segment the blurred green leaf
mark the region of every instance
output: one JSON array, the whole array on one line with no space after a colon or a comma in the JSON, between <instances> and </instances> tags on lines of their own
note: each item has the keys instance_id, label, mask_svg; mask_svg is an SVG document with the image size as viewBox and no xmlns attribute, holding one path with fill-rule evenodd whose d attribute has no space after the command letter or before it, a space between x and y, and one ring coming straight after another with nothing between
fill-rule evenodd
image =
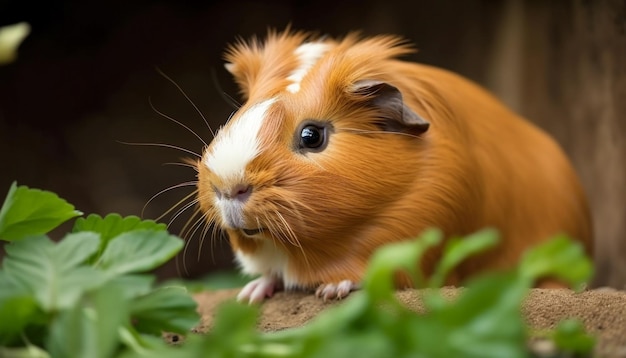
<instances>
[{"instance_id":1,"label":"blurred green leaf","mask_svg":"<svg viewBox=\"0 0 626 358\"><path fill-rule=\"evenodd\" d=\"M4 271L0 271L0 345L8 344L15 341L19 334L31 321L37 313L37 305L34 299L25 288L19 286L12 282Z\"/></svg>"},{"instance_id":2,"label":"blurred green leaf","mask_svg":"<svg viewBox=\"0 0 626 358\"><path fill-rule=\"evenodd\" d=\"M440 287L445 284L445 280L450 271L469 257L485 251L490 248L496 245L498 241L498 232L494 229L485 229L460 239L452 239L447 242L442 258L437 265L433 274L429 281L429 287Z\"/></svg>"},{"instance_id":3,"label":"blurred green leaf","mask_svg":"<svg viewBox=\"0 0 626 358\"><path fill-rule=\"evenodd\" d=\"M124 233L112 239L109 243L102 255L97 265L103 268L109 275L113 276L131 273L144 272L156 268L170 259L183 247L183 240L164 231L141 230Z\"/></svg>"},{"instance_id":4,"label":"blurred green leaf","mask_svg":"<svg viewBox=\"0 0 626 358\"><path fill-rule=\"evenodd\" d=\"M370 261L364 282L364 288L374 301L381 300L388 300L392 295L395 290L394 283L394 274L399 271L404 271L409 273L414 282L415 287L425 287L425 280L418 264L426 250L438 244L442 241L442 234L440 230L436 229L428 229L416 240L400 242L387 245L381 248L375 252Z\"/></svg>"},{"instance_id":5,"label":"blurred green leaf","mask_svg":"<svg viewBox=\"0 0 626 358\"><path fill-rule=\"evenodd\" d=\"M30 32L30 25L26 22L21 22L7 26L0 27L0 66L6 64L13 62L17 57L17 51L20 45Z\"/></svg>"},{"instance_id":6,"label":"blurred green leaf","mask_svg":"<svg viewBox=\"0 0 626 358\"><path fill-rule=\"evenodd\" d=\"M580 288L589 281L593 274L593 266L589 258L587 257L581 244L570 240L565 235L560 235L527 251L523 257L519 266L520 277L533 283L540 278L555 278L563 281L569 284L573 287Z\"/></svg>"},{"instance_id":7,"label":"blurred green leaf","mask_svg":"<svg viewBox=\"0 0 626 358\"><path fill-rule=\"evenodd\" d=\"M30 235L31 236L45 234L69 219L83 214L73 208L75 207L51 192L35 189L31 189L25 186L19 186L14 182L11 186L3 205L0 209L0 238L9 241L13 241L18 240Z\"/></svg>"},{"instance_id":8,"label":"blurred green leaf","mask_svg":"<svg viewBox=\"0 0 626 358\"><path fill-rule=\"evenodd\" d=\"M215 290L237 288L243 287L247 283L249 282L250 278L236 271L225 271L221 272L211 273L203 277L193 280L181 278L170 279L162 283L163 286L182 286L186 287L188 291L193 293L210 290Z\"/></svg>"},{"instance_id":9,"label":"blurred green leaf","mask_svg":"<svg viewBox=\"0 0 626 358\"><path fill-rule=\"evenodd\" d=\"M558 324L553 334L552 338L557 347L560 351L564 351L570 354L587 355L591 354L595 345L595 338L587 334L583 325L579 320L573 319L566 319Z\"/></svg>"},{"instance_id":10,"label":"blurred green leaf","mask_svg":"<svg viewBox=\"0 0 626 358\"><path fill-rule=\"evenodd\" d=\"M179 333L186 333L197 324L199 323L199 317L196 310L197 305L184 287L161 287L143 296L134 299L131 303L131 314L134 327L140 332L159 334L163 331L169 331Z\"/></svg>"},{"instance_id":11,"label":"blurred green leaf","mask_svg":"<svg viewBox=\"0 0 626 358\"><path fill-rule=\"evenodd\" d=\"M123 288L121 293L125 299L130 300L143 295L147 294L153 290L153 285L156 279L155 275L143 274L128 274L126 275L118 276L113 278L111 282Z\"/></svg>"},{"instance_id":12,"label":"blurred green leaf","mask_svg":"<svg viewBox=\"0 0 626 358\"><path fill-rule=\"evenodd\" d=\"M102 274L93 268L80 264L97 250L100 240L96 233L85 232L67 235L60 243L56 244L45 236L36 236L12 243L6 246L7 256L4 261L4 268L6 273L14 283L26 289L36 300L42 309L47 312L72 307L84 292L101 284L104 278Z\"/></svg>"},{"instance_id":13,"label":"blurred green leaf","mask_svg":"<svg viewBox=\"0 0 626 358\"><path fill-rule=\"evenodd\" d=\"M82 357L105 358L111 357L119 346L118 329L128 322L128 302L123 296L121 288L115 284L108 284L84 296L80 304L62 312L56 316L50 328L50 334L46 345L53 357Z\"/></svg>"},{"instance_id":14,"label":"blurred green leaf","mask_svg":"<svg viewBox=\"0 0 626 358\"><path fill-rule=\"evenodd\" d=\"M28 345L24 347L4 347L0 346L0 357L5 358L50 358L50 355L44 350L34 345Z\"/></svg>"},{"instance_id":15,"label":"blurred green leaf","mask_svg":"<svg viewBox=\"0 0 626 358\"><path fill-rule=\"evenodd\" d=\"M437 340L425 339L421 348L427 356L472 357L480 358L519 357L526 357L525 340L525 330L521 315L520 308L522 302L528 289L526 285L520 283L512 273L485 275L468 283L467 287L462 293L457 300L437 309L426 308L433 311L429 315L430 326L424 322L421 331L425 338L433 327L438 326L437 335L441 338Z\"/></svg>"}]
</instances>

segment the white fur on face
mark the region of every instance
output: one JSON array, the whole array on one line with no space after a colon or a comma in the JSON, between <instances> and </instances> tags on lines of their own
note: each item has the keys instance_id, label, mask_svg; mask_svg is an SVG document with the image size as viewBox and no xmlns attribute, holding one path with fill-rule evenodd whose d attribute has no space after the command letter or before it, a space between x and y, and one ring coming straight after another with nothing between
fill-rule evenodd
<instances>
[{"instance_id":1,"label":"white fur on face","mask_svg":"<svg viewBox=\"0 0 626 358\"><path fill-rule=\"evenodd\" d=\"M246 166L251 161L260 153L260 142L258 138L258 134L266 116L268 109L277 100L273 98L256 104L250 108L238 118L229 126L220 131L212 144L212 150L208 151L204 161L205 165L215 174L225 180L242 180L244 176Z\"/></svg>"},{"instance_id":2,"label":"white fur on face","mask_svg":"<svg viewBox=\"0 0 626 358\"><path fill-rule=\"evenodd\" d=\"M286 87L288 92L297 93L300 89L300 84L302 80L309 71L322 56L329 50L330 46L329 44L318 42L304 43L296 49L294 53L298 58L300 62L300 66L290 74L287 78L292 83Z\"/></svg>"}]
</instances>

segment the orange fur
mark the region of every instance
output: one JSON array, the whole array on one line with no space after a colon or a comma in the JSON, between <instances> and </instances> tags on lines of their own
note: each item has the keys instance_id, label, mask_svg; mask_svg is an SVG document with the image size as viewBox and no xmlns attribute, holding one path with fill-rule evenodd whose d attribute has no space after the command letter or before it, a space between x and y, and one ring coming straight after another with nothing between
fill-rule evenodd
<instances>
[{"instance_id":1,"label":"orange fur","mask_svg":"<svg viewBox=\"0 0 626 358\"><path fill-rule=\"evenodd\" d=\"M390 35L364 39L352 34L341 40L324 40L333 46L309 71L301 83L301 90L295 94L285 91L288 75L299 65L293 51L310 37L307 33L271 33L265 42L239 43L228 50L226 58L247 102L241 109L240 114L257 102L272 97L280 98L268 114L260 133L263 151L246 167L245 179L255 189L245 207L247 222L254 227L260 225L269 229L262 239L247 238L238 230L228 228L213 205L214 193L211 185L227 184L199 162L199 201L209 220L226 229L234 250L254 255L264 240L271 243L288 258L288 273L300 287L314 287L347 279L359 283L371 253L384 244L415 237L427 227L439 227L448 235L465 235L487 226L499 228L503 239L498 247L463 264L449 282L454 283L480 270L508 267L516 263L525 249L562 231L580 240L588 252L592 253L591 223L585 197L572 167L559 146L544 132L506 108L485 90L456 74L429 66L401 61L396 58L412 51L399 39ZM405 105L430 123L429 130L418 136L382 131L375 122L376 111L363 105L366 99L350 90L360 80L376 80L391 84L401 92ZM327 148L319 153L298 153L293 150L294 131L305 118L327 121L334 127ZM437 249L428 253L423 266L427 269L439 258Z\"/></svg>"}]
</instances>

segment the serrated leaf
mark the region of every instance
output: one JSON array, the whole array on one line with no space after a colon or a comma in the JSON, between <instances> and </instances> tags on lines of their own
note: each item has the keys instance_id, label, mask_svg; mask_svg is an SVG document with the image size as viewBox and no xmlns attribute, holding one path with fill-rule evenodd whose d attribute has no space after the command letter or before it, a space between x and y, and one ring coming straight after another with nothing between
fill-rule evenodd
<instances>
[{"instance_id":1,"label":"serrated leaf","mask_svg":"<svg viewBox=\"0 0 626 358\"><path fill-rule=\"evenodd\" d=\"M84 296L80 303L56 316L50 328L50 332L46 345L53 357L83 357L106 358L111 357L113 352L119 347L118 330L128 323L128 302L123 296L121 287L112 283L104 286Z\"/></svg>"},{"instance_id":2,"label":"serrated leaf","mask_svg":"<svg viewBox=\"0 0 626 358\"><path fill-rule=\"evenodd\" d=\"M124 233L112 239L102 255L98 264L108 272L106 273L113 276L131 273L144 272L156 268L174 256L183 246L183 240L164 231L141 230Z\"/></svg>"},{"instance_id":3,"label":"serrated leaf","mask_svg":"<svg viewBox=\"0 0 626 358\"><path fill-rule=\"evenodd\" d=\"M52 192L35 189L31 189L25 186L18 186L14 181L0 210L0 238L9 241L13 241L21 239L27 236L39 235L47 233L64 222L74 217L82 215L82 213L76 210L73 205L62 199Z\"/></svg>"},{"instance_id":4,"label":"serrated leaf","mask_svg":"<svg viewBox=\"0 0 626 358\"><path fill-rule=\"evenodd\" d=\"M131 216L123 217L118 214L110 214L104 217L95 214L91 214L85 218L81 218L77 219L72 230L73 232L90 231L100 233L102 241L101 248L103 250L111 239L123 233L138 230L143 230L166 231L166 225L152 220L142 220L136 216Z\"/></svg>"},{"instance_id":5,"label":"serrated leaf","mask_svg":"<svg viewBox=\"0 0 626 358\"><path fill-rule=\"evenodd\" d=\"M196 310L197 304L190 296L185 288L180 287L164 287L156 289L148 294L134 299L131 304L131 314L134 326L140 332L155 334L159 334L163 331L169 331L179 333L186 333L199 322L199 317Z\"/></svg>"},{"instance_id":6,"label":"serrated leaf","mask_svg":"<svg viewBox=\"0 0 626 358\"><path fill-rule=\"evenodd\" d=\"M462 239L452 239L447 243L442 257L435 269L434 273L429 281L429 286L434 288L444 286L445 279L451 270L469 257L484 251L494 246L498 241L498 232L493 229L484 229L468 236Z\"/></svg>"},{"instance_id":7,"label":"serrated leaf","mask_svg":"<svg viewBox=\"0 0 626 358\"><path fill-rule=\"evenodd\" d=\"M527 251L522 258L519 268L519 272L522 278L532 282L544 277L556 278L564 281L576 288L582 287L592 276L593 272L593 265L585 253L581 244L570 240L565 235L560 235Z\"/></svg>"},{"instance_id":8,"label":"serrated leaf","mask_svg":"<svg viewBox=\"0 0 626 358\"><path fill-rule=\"evenodd\" d=\"M82 293L103 283L104 276L94 268L80 265L98 249L100 240L96 233L86 232L68 235L57 245L45 236L37 236L29 237L6 246L7 256L4 261L4 268L7 274L13 282L24 288L33 295L42 309L47 312L68 308L74 305Z\"/></svg>"}]
</instances>

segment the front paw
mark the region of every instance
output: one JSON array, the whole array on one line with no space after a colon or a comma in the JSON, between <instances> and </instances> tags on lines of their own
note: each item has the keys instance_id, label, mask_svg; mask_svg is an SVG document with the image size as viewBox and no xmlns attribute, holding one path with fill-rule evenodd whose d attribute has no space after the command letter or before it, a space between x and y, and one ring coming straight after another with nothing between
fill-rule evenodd
<instances>
[{"instance_id":1,"label":"front paw","mask_svg":"<svg viewBox=\"0 0 626 358\"><path fill-rule=\"evenodd\" d=\"M282 289L282 280L276 277L262 276L246 284L237 296L237 301L247 301L251 304L262 302L267 297L271 297L275 291Z\"/></svg>"},{"instance_id":2,"label":"front paw","mask_svg":"<svg viewBox=\"0 0 626 358\"><path fill-rule=\"evenodd\" d=\"M352 291L359 289L360 285L353 282L349 280L344 280L338 283L333 283L323 284L318 287L315 293L316 297L321 298L325 301L332 299L341 299L346 297Z\"/></svg>"}]
</instances>

